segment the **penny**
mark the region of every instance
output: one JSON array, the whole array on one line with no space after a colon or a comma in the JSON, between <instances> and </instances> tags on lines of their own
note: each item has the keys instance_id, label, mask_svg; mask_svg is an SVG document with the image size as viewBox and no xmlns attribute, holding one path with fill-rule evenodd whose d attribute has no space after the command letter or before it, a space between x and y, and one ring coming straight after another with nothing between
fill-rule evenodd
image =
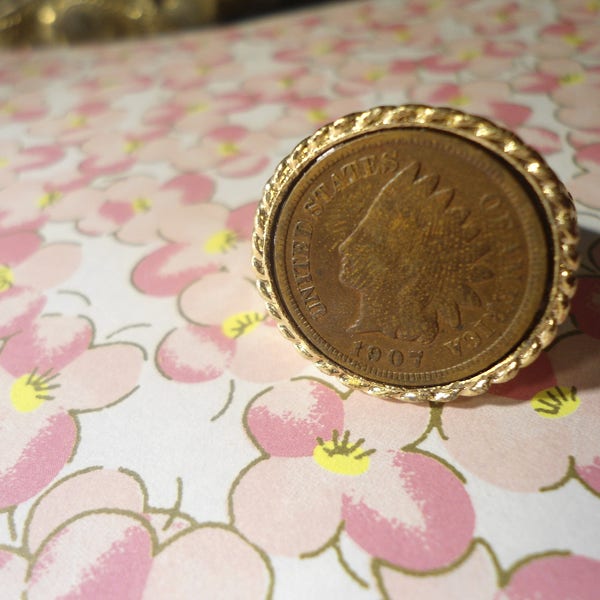
<instances>
[{"instance_id":1,"label":"penny","mask_svg":"<svg viewBox=\"0 0 600 600\"><path fill-rule=\"evenodd\" d=\"M353 127L346 136L328 132L329 142L309 142L314 156L269 185L266 194L268 206L266 223L256 222L260 247L258 264L260 281L268 283L267 298L285 333L325 371L342 376L345 383L382 395L403 399L451 399L459 393L484 391L491 383L512 377L518 367L532 360L550 339L573 291L575 227L567 192L559 193L555 208L543 193L544 184L560 190L560 183L538 156L515 137L484 120L473 120L503 136L502 145L488 143L447 123L463 113L439 110L443 124L424 125L415 118L381 126ZM527 155L527 164L508 159L504 147L511 142ZM545 172L544 179L526 170L532 163ZM424 107L408 107L416 111L435 110ZM561 226L555 220L562 205ZM280 185L273 197L273 183Z\"/></svg>"}]
</instances>

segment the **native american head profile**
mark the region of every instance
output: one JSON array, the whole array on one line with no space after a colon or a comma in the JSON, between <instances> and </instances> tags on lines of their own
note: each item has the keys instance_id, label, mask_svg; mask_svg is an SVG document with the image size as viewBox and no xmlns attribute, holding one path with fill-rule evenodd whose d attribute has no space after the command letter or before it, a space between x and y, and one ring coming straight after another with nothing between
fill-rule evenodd
<instances>
[{"instance_id":1,"label":"native american head profile","mask_svg":"<svg viewBox=\"0 0 600 600\"><path fill-rule=\"evenodd\" d=\"M469 210L458 201L453 188L440 188L438 175L421 173L421 164L413 161L392 176L375 197L359 223L338 248L341 259L339 278L342 284L358 293L360 300L357 319L350 329L355 332L380 332L392 338L429 344L435 339L441 327L461 329L464 308L480 307L482 302L475 285L495 276L484 259L491 249L479 227L471 222Z\"/></svg>"}]
</instances>

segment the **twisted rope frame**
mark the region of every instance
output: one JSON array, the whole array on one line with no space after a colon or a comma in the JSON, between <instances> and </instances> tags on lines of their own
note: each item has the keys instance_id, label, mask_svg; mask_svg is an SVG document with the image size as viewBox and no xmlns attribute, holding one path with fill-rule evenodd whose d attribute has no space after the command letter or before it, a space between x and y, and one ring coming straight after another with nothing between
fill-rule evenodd
<instances>
[{"instance_id":1,"label":"twisted rope frame","mask_svg":"<svg viewBox=\"0 0 600 600\"><path fill-rule=\"evenodd\" d=\"M533 362L555 337L558 325L566 319L576 287L575 272L579 263L577 252L578 234L575 209L570 194L542 157L513 133L484 118L448 108L438 108L422 105L377 106L364 112L346 115L322 127L311 136L301 141L287 157L282 160L266 185L256 213L253 237L253 267L256 274L258 291L266 302L267 310L277 322L280 331L304 357L314 362L322 372L337 377L344 385L378 397L415 402L448 402L460 395L471 396L483 393L493 384L508 381L516 375L519 369ZM341 143L367 133L403 127L419 127L448 132L478 143L502 158L527 180L538 196L551 231L552 271L550 275L549 298L543 315L526 338L509 354L480 373L448 384L420 387L381 384L355 374L326 358L308 341L289 316L272 283L274 279L271 243L278 209L304 169L326 151Z\"/></svg>"}]
</instances>

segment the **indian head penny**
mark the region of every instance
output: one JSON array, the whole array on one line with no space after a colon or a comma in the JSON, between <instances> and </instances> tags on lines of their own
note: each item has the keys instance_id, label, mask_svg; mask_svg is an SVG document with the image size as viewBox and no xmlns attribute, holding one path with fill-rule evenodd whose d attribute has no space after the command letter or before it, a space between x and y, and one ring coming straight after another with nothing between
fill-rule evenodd
<instances>
[{"instance_id":1,"label":"indian head penny","mask_svg":"<svg viewBox=\"0 0 600 600\"><path fill-rule=\"evenodd\" d=\"M450 110L420 106L382 107L339 119L303 142L283 161L267 186L257 214L254 242L259 287L283 333L324 371L339 377L346 384L377 395L406 400L450 400L458 395L484 392L493 383L507 380L536 357L554 336L557 325L565 318L574 288L576 229L574 210L568 193L541 157L514 135L481 118Z\"/></svg>"}]
</instances>

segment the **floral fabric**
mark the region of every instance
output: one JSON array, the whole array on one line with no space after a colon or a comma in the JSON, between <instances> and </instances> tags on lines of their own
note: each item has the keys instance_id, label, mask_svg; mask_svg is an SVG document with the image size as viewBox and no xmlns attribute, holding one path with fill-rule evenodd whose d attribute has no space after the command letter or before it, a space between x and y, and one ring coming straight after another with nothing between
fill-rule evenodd
<instances>
[{"instance_id":1,"label":"floral fabric","mask_svg":"<svg viewBox=\"0 0 600 600\"><path fill-rule=\"evenodd\" d=\"M596 599L600 588L600 79L600 4L586 0L522 3L493 0L370 0L340 3L224 28L105 46L6 53L0 57L0 588L4 599L68 598L355 599ZM299 140L337 116L378 105L411 102L449 105L486 116L510 128L543 153L573 193L579 210L582 261L572 313L552 346L517 378L480 397L442 406L397 404L350 392L318 372L283 340L254 288L250 260L253 217L264 184L277 164Z\"/></svg>"}]
</instances>

